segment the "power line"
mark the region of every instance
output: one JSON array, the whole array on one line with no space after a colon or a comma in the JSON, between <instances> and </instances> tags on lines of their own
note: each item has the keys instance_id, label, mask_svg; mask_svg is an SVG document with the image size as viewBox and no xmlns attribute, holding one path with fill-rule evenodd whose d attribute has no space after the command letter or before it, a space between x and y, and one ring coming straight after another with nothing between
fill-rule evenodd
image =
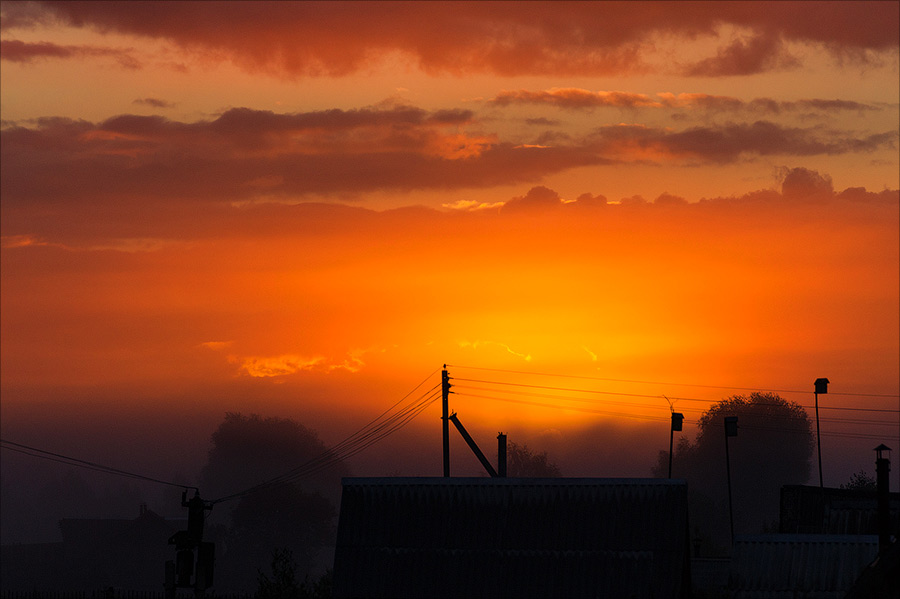
<instances>
[{"instance_id":1,"label":"power line","mask_svg":"<svg viewBox=\"0 0 900 599\"><path fill-rule=\"evenodd\" d=\"M557 404L551 404L531 401L480 395L467 393L463 396L520 404L563 410L575 411L594 414L622 417L644 420L659 421L668 421L670 417L658 417L599 410L574 406L561 406Z\"/></svg>"},{"instance_id":2,"label":"power line","mask_svg":"<svg viewBox=\"0 0 900 599\"><path fill-rule=\"evenodd\" d=\"M671 386L681 386L717 389L786 393L811 394L811 391L780 389L770 389L754 387L722 386L704 384L682 383L607 378L581 375L559 374L511 370L494 368L453 365L448 364L447 367L508 373L552 377L581 379L640 384ZM899 398L900 394L881 394L838 392L830 391L831 395L888 398Z\"/></svg>"},{"instance_id":3,"label":"power line","mask_svg":"<svg viewBox=\"0 0 900 599\"><path fill-rule=\"evenodd\" d=\"M332 447L285 473L238 492L218 498L213 503L236 499L272 487L291 483L337 463L365 449L402 426L432 402L423 406L422 395L418 400L375 426L371 425L379 420L380 416L354 434Z\"/></svg>"},{"instance_id":4,"label":"power line","mask_svg":"<svg viewBox=\"0 0 900 599\"><path fill-rule=\"evenodd\" d=\"M507 381L495 381L450 377L455 381L493 386L495 388L455 383L453 392L460 396L522 404L553 409L575 411L617 417L656 421L668 421L668 417L661 417L559 404L512 398L508 396L548 399L558 402L580 402L600 406L610 405L649 409L659 409L665 406L641 403L609 401L591 398L525 391L527 389L596 395L602 395L658 399L675 400L697 401L707 403L712 403L704 399L597 390L511 382ZM842 424L871 426L894 426L894 422L857 418L827 418L822 421ZM880 439L884 436L876 433L860 434L843 431L828 431L826 436L866 439ZM803 430L756 427L756 430L791 430L791 432L801 432ZM760 402L754 402L752 406L774 406L780 404ZM760 413L758 417L776 419L775 415ZM683 411L703 412L704 410L693 408L682 408ZM873 410L869 411L894 412L891 410ZM795 404L804 409L813 407ZM472 391L493 394L487 396ZM505 395L498 398L497 394Z\"/></svg>"},{"instance_id":5,"label":"power line","mask_svg":"<svg viewBox=\"0 0 900 599\"><path fill-rule=\"evenodd\" d=\"M488 381L480 379L471 379L452 377L450 378L457 381L539 389L582 393L658 399L679 400L708 403L713 403L713 400L689 397L669 396L658 394L648 394L572 388L500 381ZM900 413L900 410L867 408L831 407L827 409L854 411L861 411L885 413ZM804 408L811 408L814 406L796 404ZM756 403L756 405L777 405L773 404ZM591 378L589 377L569 377L573 378ZM568 377L570 375L559 375Z\"/></svg>"},{"instance_id":6,"label":"power line","mask_svg":"<svg viewBox=\"0 0 900 599\"><path fill-rule=\"evenodd\" d=\"M197 489L197 486L180 484L155 478L132 472L119 469L57 453L3 439L0 439L0 448L35 457L103 473L132 478L160 484L182 488Z\"/></svg>"},{"instance_id":7,"label":"power line","mask_svg":"<svg viewBox=\"0 0 900 599\"><path fill-rule=\"evenodd\" d=\"M361 428L343 440L313 458L282 474L238 492L213 500L212 504L239 498L271 487L285 485L325 469L363 451L407 424L440 397L440 383L423 392L403 407L397 408L439 371L435 370L402 398Z\"/></svg>"},{"instance_id":8,"label":"power line","mask_svg":"<svg viewBox=\"0 0 900 599\"><path fill-rule=\"evenodd\" d=\"M557 404L550 404L546 403L465 393L460 396L530 405L560 410L564 410L611 416L661 422L668 422L670 417L657 417L598 410L574 406L561 406ZM836 431L822 431L822 436L876 440L883 440L886 436L874 434L864 434ZM751 430L777 432L804 433L802 429L796 428L753 426L744 425L740 427L745 430ZM684 424L699 425L699 420L685 420ZM891 438L895 438L896 436L887 435Z\"/></svg>"},{"instance_id":9,"label":"power line","mask_svg":"<svg viewBox=\"0 0 900 599\"><path fill-rule=\"evenodd\" d=\"M844 438L850 438L876 440L883 440L886 438L898 438L900 435L880 435L873 433L857 433L838 431L822 431L820 435L825 436ZM739 430L767 431L774 432L799 433L806 432L799 429L783 427L775 427L744 425L739 425Z\"/></svg>"},{"instance_id":10,"label":"power line","mask_svg":"<svg viewBox=\"0 0 900 599\"><path fill-rule=\"evenodd\" d=\"M603 406L618 406L649 409L666 409L662 404L654 404L598 400L593 398L573 397L542 393L533 393L519 390L499 389L466 385L454 385L455 393L460 396L471 395L468 391L477 391L491 393L503 393L526 397L532 397L562 401L586 403ZM895 423L876 420L833 418L822 418L821 422L841 422L851 424L859 424L877 426L895 426ZM678 408L683 412L703 412L707 411L700 408ZM778 404L764 403L754 403L753 406L769 406ZM554 406L563 409L574 409L568 406ZM628 415L621 412L616 412L615 415ZM534 404L538 405L546 405L554 407L550 404ZM763 417L770 416L765 414L759 414ZM618 395L610 391L610 395ZM661 396L645 396L649 397L663 397ZM494 399L502 400L504 399L494 397Z\"/></svg>"},{"instance_id":11,"label":"power line","mask_svg":"<svg viewBox=\"0 0 900 599\"><path fill-rule=\"evenodd\" d=\"M441 395L439 383L422 393L403 407L397 408L439 371L435 370L408 393L363 427L339 443L290 471L239 492L216 499L212 504L236 498L277 485L287 484L331 466L363 451L404 426L437 400ZM159 479L115 468L11 441L0 439L0 448L30 456L94 471L126 477L182 488L199 489L193 485L185 485Z\"/></svg>"}]
</instances>

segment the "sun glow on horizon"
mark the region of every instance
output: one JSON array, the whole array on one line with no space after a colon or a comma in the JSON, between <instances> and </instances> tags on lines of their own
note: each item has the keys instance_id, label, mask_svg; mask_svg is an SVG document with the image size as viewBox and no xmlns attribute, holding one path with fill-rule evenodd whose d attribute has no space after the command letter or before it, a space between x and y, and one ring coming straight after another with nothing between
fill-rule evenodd
<instances>
[{"instance_id":1,"label":"sun glow on horizon","mask_svg":"<svg viewBox=\"0 0 900 599\"><path fill-rule=\"evenodd\" d=\"M851 405L895 410L900 376L900 117L898 3L798 2L698 5L678 3L267 3L60 3L2 2L0 212L0 368L4 430L79 411L139 420L148 410L283 413L321 421L333 440L382 413L430 373L425 400L443 363L456 384L451 404L467 427L485 437L505 428L563 451L567 436L663 435L673 405L691 420L733 388L793 389L805 402L811 380L826 375L847 393L870 393ZM410 437L431 435L440 423L436 402L410 423ZM837 436L834 451L871 440ZM610 440L608 460L619 460Z\"/></svg>"}]
</instances>

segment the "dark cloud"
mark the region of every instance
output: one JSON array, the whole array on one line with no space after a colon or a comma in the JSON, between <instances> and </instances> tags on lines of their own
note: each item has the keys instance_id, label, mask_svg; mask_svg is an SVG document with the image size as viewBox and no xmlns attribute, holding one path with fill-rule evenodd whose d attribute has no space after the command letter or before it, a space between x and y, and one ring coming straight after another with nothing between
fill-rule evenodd
<instances>
[{"instance_id":1,"label":"dark cloud","mask_svg":"<svg viewBox=\"0 0 900 599\"><path fill-rule=\"evenodd\" d=\"M687 200L683 197L664 192L655 199L654 204L660 206L679 206L688 204Z\"/></svg>"},{"instance_id":2,"label":"dark cloud","mask_svg":"<svg viewBox=\"0 0 900 599\"><path fill-rule=\"evenodd\" d=\"M770 98L758 98L753 100L749 103L749 107L754 110L774 114L779 114L785 104Z\"/></svg>"},{"instance_id":3,"label":"dark cloud","mask_svg":"<svg viewBox=\"0 0 900 599\"><path fill-rule=\"evenodd\" d=\"M142 69L141 63L132 56L131 50L79 45L60 45L49 42L42 42L30 43L17 40L1 40L0 45L0 59L12 62L29 63L35 60L52 58L65 59L92 57L111 57L122 67L130 69Z\"/></svg>"},{"instance_id":4,"label":"dark cloud","mask_svg":"<svg viewBox=\"0 0 900 599\"><path fill-rule=\"evenodd\" d=\"M0 180L4 235L33 234L28 221L35 213L66 214L77 207L73 220L126 219L128 214L176 209L199 218L214 205L276 199L294 201L386 190L464 190L514 184L538 185L544 177L574 168L625 163L726 164L758 156L806 156L864 152L896 146L896 131L859 138L818 128L789 128L764 121L673 130L635 125L602 127L582 141L542 135L549 144L515 145L478 131L466 133L480 126L468 111L427 111L412 107L388 107L381 109L339 110L286 114L238 108L209 121L180 122L160 116L120 115L99 123L59 118L41 118L28 127L10 126L0 134ZM523 204L549 200L545 197L525 196Z\"/></svg>"},{"instance_id":5,"label":"dark cloud","mask_svg":"<svg viewBox=\"0 0 900 599\"><path fill-rule=\"evenodd\" d=\"M489 103L501 106L520 105L541 105L573 110L601 108L658 109L676 109L699 110L715 113L726 112L737 113L743 111L759 113L780 114L786 111L811 111L829 114L845 111L865 112L881 110L885 108L849 100L835 99L804 99L793 101L779 101L769 98L758 98L748 101L734 97L699 93L680 93L660 92L654 97L643 94L615 91L596 91L574 88L553 89L539 91L521 90L499 92Z\"/></svg>"},{"instance_id":6,"label":"dark cloud","mask_svg":"<svg viewBox=\"0 0 900 599\"><path fill-rule=\"evenodd\" d=\"M620 199L619 204L621 206L630 208L637 207L642 207L647 206L650 204L643 196L639 195L632 195L634 196L625 197Z\"/></svg>"},{"instance_id":7,"label":"dark cloud","mask_svg":"<svg viewBox=\"0 0 900 599\"><path fill-rule=\"evenodd\" d=\"M604 107L623 107L628 108L654 106L660 106L659 102L644 94L616 91L599 91L595 92L576 88L556 88L545 91L532 91L522 90L501 92L490 102L502 106L513 104L540 104L551 105L563 108L574 108L578 109Z\"/></svg>"},{"instance_id":8,"label":"dark cloud","mask_svg":"<svg viewBox=\"0 0 900 599\"><path fill-rule=\"evenodd\" d=\"M574 167L610 163L590 149L575 147L519 147L482 135L459 133L459 123L471 117L466 111L428 112L411 108L327 112L284 114L236 108L211 121L183 123L156 116L121 115L97 124L60 118L38 120L34 128L10 127L2 133L2 187L5 211L14 210L17 205L36 201L48 204L126 202L142 205L177 202L182 205L249 200L264 193L271 197L299 198L307 194L329 194L392 189L460 189L539 181L544 176Z\"/></svg>"},{"instance_id":9,"label":"dark cloud","mask_svg":"<svg viewBox=\"0 0 900 599\"><path fill-rule=\"evenodd\" d=\"M824 132L819 128L801 128L787 127L767 121L758 121L750 124L741 123L718 126L700 126L678 131L635 125L621 125L600 127L593 135L598 152L606 155L616 152L626 155L637 150L656 154L658 159L694 159L712 163L724 163L735 162L745 156L782 155L796 156L833 155L852 152L867 152L895 146L898 134L894 131L857 138L845 133Z\"/></svg>"},{"instance_id":10,"label":"dark cloud","mask_svg":"<svg viewBox=\"0 0 900 599\"><path fill-rule=\"evenodd\" d=\"M891 204L896 204L900 203L900 191L886 189L879 192L870 192L864 187L850 187L837 194L836 197L843 200L847 200L855 202L877 202Z\"/></svg>"},{"instance_id":11,"label":"dark cloud","mask_svg":"<svg viewBox=\"0 0 900 599\"><path fill-rule=\"evenodd\" d=\"M538 126L558 126L561 121L549 119L545 117L538 117L536 118L529 118L524 121L529 125Z\"/></svg>"},{"instance_id":12,"label":"dark cloud","mask_svg":"<svg viewBox=\"0 0 900 599\"><path fill-rule=\"evenodd\" d=\"M784 199L793 201L804 200L813 198L817 199L834 196L833 184L830 175L820 175L817 171L799 167L787 171L782 182L782 195Z\"/></svg>"},{"instance_id":13,"label":"dark cloud","mask_svg":"<svg viewBox=\"0 0 900 599\"><path fill-rule=\"evenodd\" d=\"M799 109L813 109L827 112L834 111L871 111L878 110L878 107L853 101L834 99L829 100L819 99L810 99L806 100L799 100L795 102L781 102L782 106L786 106L795 107Z\"/></svg>"},{"instance_id":14,"label":"dark cloud","mask_svg":"<svg viewBox=\"0 0 900 599\"><path fill-rule=\"evenodd\" d=\"M533 216L548 216L547 226L561 226L567 220L588 227L583 218L610 218L609 224L637 210L644 216L661 222L697 213L719 214L722 210L736 209L748 217L767 220L781 207L832 204L837 203L895 207L900 205L900 191L869 192L864 188L850 188L836 194L829 176L804 167L782 169L780 189L757 190L738 197L719 197L692 203L673 193L663 193L652 202L637 194L610 205L601 193L583 193L574 200L564 201L556 190L543 186L530 187L528 193L509 199L497 197L484 190L475 195L484 206L495 208L467 213L454 210L449 214L426 208L395 210L384 212L338 204L312 203L287 204L264 203L235 206L225 202L232 179L222 172L223 182L209 193L200 186L173 185L169 190L164 185L168 172L157 173L157 182L145 178L145 190L105 178L101 168L91 172L101 181L83 194L79 188L89 184L89 178L68 170L72 190L63 182L54 183L55 197L26 202L6 191L11 188L4 175L4 202L0 206L4 253L66 246L74 248L119 248L123 251L148 250L173 242L222 238L292 238L299 235L314 240L318 235L333 236L347 230L374 236L373 227L378 227L380 239L402 237L407 230L431 230L438 236L454 232L461 224L458 219L479 219L470 223L479 234L490 237L497 218L534 220ZM165 192L175 196L168 199L157 197ZM312 177L314 168L302 173ZM355 176L349 170L344 173L347 178ZM123 245L121 240L138 240ZM198 173L206 181L207 174Z\"/></svg>"},{"instance_id":15,"label":"dark cloud","mask_svg":"<svg viewBox=\"0 0 900 599\"><path fill-rule=\"evenodd\" d=\"M133 104L143 105L155 108L171 108L175 106L175 104L161 99L155 98L140 98L134 100Z\"/></svg>"},{"instance_id":16,"label":"dark cloud","mask_svg":"<svg viewBox=\"0 0 900 599\"><path fill-rule=\"evenodd\" d=\"M347 74L366 66L375 54L399 51L410 56L427 72L491 72L502 75L545 74L609 74L646 69L637 51L657 35L714 35L722 24L751 30L749 42L738 41L721 49L717 55L694 66L695 73L705 75L747 74L788 65L792 59L784 52L784 41L814 42L839 55L894 50L898 45L898 7L890 2L735 2L715 6L690 2L637 4L626 2L580 3L535 2L519 3L181 2L46 2L42 3L4 3L2 25L6 31L59 20L70 25L169 40L188 49L213 49L249 70L279 71L289 74Z\"/></svg>"},{"instance_id":17,"label":"dark cloud","mask_svg":"<svg viewBox=\"0 0 900 599\"><path fill-rule=\"evenodd\" d=\"M474 114L471 110L455 109L445 109L436 111L428 117L428 120L435 123L446 124L465 124L470 122L474 119Z\"/></svg>"},{"instance_id":18,"label":"dark cloud","mask_svg":"<svg viewBox=\"0 0 900 599\"><path fill-rule=\"evenodd\" d=\"M556 208L562 206L563 202L558 193L553 190L543 186L540 186L531 188L526 195L513 198L506 202L502 208L502 213L518 213L530 211L541 211L550 208Z\"/></svg>"},{"instance_id":19,"label":"dark cloud","mask_svg":"<svg viewBox=\"0 0 900 599\"><path fill-rule=\"evenodd\" d=\"M726 47L720 49L715 57L705 59L687 68L685 74L691 76L714 77L751 75L771 71L795 69L800 66L799 60L791 55L785 50L781 39L773 35L758 35L746 41L742 40L736 40Z\"/></svg>"},{"instance_id":20,"label":"dark cloud","mask_svg":"<svg viewBox=\"0 0 900 599\"><path fill-rule=\"evenodd\" d=\"M0 43L0 60L5 60L13 62L30 62L37 58L45 58L49 57L62 58L68 58L72 56L73 52L71 48L48 42L28 43L17 40L2 40Z\"/></svg>"},{"instance_id":21,"label":"dark cloud","mask_svg":"<svg viewBox=\"0 0 900 599\"><path fill-rule=\"evenodd\" d=\"M576 205L579 206L596 207L607 206L607 197L601 194L594 195L586 192L580 195L576 198Z\"/></svg>"}]
</instances>

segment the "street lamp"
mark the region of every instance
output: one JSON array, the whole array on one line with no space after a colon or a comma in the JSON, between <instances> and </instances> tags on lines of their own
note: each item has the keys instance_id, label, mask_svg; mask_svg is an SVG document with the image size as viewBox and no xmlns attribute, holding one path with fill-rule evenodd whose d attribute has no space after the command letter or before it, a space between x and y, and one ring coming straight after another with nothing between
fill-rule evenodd
<instances>
[{"instance_id":1,"label":"street lamp","mask_svg":"<svg viewBox=\"0 0 900 599\"><path fill-rule=\"evenodd\" d=\"M683 427L683 421L684 417L682 413L678 413L672 412L671 418L670 439L668 473L668 478L672 478L673 445L673 435L675 431L682 431Z\"/></svg>"},{"instance_id":2,"label":"street lamp","mask_svg":"<svg viewBox=\"0 0 900 599\"><path fill-rule=\"evenodd\" d=\"M819 378L815 380L814 385L816 421L817 437L818 464L820 484L820 489L824 488L823 482L821 450L819 420L818 397L819 394L827 394L827 386L830 381L826 378Z\"/></svg>"}]
</instances>

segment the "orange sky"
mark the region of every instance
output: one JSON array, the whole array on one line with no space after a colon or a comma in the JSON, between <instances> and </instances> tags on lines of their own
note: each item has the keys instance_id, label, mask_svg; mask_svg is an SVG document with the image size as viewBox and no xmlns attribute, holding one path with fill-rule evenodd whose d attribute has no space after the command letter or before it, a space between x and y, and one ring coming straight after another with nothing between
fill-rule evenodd
<instances>
[{"instance_id":1,"label":"orange sky","mask_svg":"<svg viewBox=\"0 0 900 599\"><path fill-rule=\"evenodd\" d=\"M1 367L4 436L23 438L36 423L23 420L29 404L89 410L73 397L117 398L126 413L180 408L186 399L218 417L225 409L314 415L328 443L385 408L442 364L593 377L548 385L630 394L579 404L599 412L540 408L555 398L518 395L532 404L499 401L497 393L472 390L453 399L467 426L484 434L507 428L538 441L548 431L583 431L611 419L618 426L664 420L670 408L661 396L682 396L688 417L738 387L810 390L816 377L831 378L834 405L896 410L900 345L898 3L656 3L8 3L2 3L2 167ZM886 427L831 421L832 432L849 433L825 448L852 473L871 464L872 433L898 444L896 413ZM541 384L542 378L456 369L453 376ZM790 396L807 405L812 394Z\"/></svg>"}]
</instances>

